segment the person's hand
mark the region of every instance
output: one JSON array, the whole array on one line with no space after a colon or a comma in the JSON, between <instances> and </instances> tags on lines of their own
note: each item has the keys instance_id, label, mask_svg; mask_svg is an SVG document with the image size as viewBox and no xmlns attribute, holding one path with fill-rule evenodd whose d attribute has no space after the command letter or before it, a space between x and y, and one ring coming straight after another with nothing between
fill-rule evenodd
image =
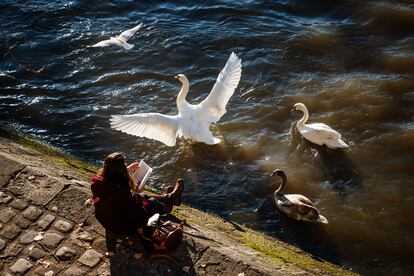
<instances>
[{"instance_id":1,"label":"person's hand","mask_svg":"<svg viewBox=\"0 0 414 276\"><path fill-rule=\"evenodd\" d=\"M139 168L139 163L137 162L135 162L130 165L130 167L131 165L133 169L136 170Z\"/></svg>"},{"instance_id":2,"label":"person's hand","mask_svg":"<svg viewBox=\"0 0 414 276\"><path fill-rule=\"evenodd\" d=\"M139 168L139 164L138 162L134 162L127 166L128 173L132 173L130 172L135 171Z\"/></svg>"}]
</instances>

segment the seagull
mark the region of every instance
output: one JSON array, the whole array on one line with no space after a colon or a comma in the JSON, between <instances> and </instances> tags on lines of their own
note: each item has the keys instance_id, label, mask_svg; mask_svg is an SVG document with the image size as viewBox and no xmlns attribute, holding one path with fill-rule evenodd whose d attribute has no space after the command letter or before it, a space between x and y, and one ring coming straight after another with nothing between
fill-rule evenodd
<instances>
[{"instance_id":1,"label":"seagull","mask_svg":"<svg viewBox=\"0 0 414 276\"><path fill-rule=\"evenodd\" d=\"M89 47L104 47L114 45L121 47L122 47L127 50L133 49L134 45L127 43L127 40L133 36L141 27L144 23L140 23L140 24L133 28L125 31L121 33L118 37L110 37L110 39L104 40L97 43Z\"/></svg>"},{"instance_id":2,"label":"seagull","mask_svg":"<svg viewBox=\"0 0 414 276\"><path fill-rule=\"evenodd\" d=\"M230 98L233 94L240 80L241 74L241 60L232 52L226 64L218 76L217 80L210 93L202 102L196 105L190 104L185 99L189 89L189 82L186 76L181 73L174 77L181 82L182 86L176 101L178 111L178 115L166 115L158 113L143 113L127 115L112 115L110 121L111 128L133 135L157 140L168 146L175 146L177 136L205 143L210 145L220 143L221 140L213 136L209 128L211 123L217 122L226 112L226 106Z\"/></svg>"}]
</instances>

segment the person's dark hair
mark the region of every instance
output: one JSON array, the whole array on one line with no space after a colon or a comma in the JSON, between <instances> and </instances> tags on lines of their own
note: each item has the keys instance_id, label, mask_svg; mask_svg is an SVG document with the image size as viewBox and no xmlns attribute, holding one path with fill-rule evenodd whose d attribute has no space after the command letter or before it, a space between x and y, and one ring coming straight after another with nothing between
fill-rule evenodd
<instances>
[{"instance_id":1,"label":"person's dark hair","mask_svg":"<svg viewBox=\"0 0 414 276\"><path fill-rule=\"evenodd\" d=\"M121 152L115 152L108 155L105 159L102 171L101 170L100 174L103 178L110 181L115 184L120 184L118 185L124 186L131 187L132 181L127 169L125 162L125 158Z\"/></svg>"}]
</instances>

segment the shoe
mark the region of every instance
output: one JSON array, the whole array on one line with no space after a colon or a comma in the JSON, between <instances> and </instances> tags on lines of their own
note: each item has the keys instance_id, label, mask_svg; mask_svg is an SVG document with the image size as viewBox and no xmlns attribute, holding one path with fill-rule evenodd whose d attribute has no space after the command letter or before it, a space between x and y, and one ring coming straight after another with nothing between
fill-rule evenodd
<instances>
[{"instance_id":1,"label":"shoe","mask_svg":"<svg viewBox=\"0 0 414 276\"><path fill-rule=\"evenodd\" d=\"M176 182L176 184L173 191L168 194L169 199L171 199L171 203L176 206L182 205L181 204L181 197L184 187L184 183L183 179L178 179Z\"/></svg>"}]
</instances>

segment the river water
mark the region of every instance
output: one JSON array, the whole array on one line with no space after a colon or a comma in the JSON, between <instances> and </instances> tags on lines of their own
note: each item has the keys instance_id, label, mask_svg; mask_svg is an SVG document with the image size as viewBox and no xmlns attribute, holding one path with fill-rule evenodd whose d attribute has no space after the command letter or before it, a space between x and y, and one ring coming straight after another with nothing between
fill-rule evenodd
<instances>
[{"instance_id":1,"label":"river water","mask_svg":"<svg viewBox=\"0 0 414 276\"><path fill-rule=\"evenodd\" d=\"M2 0L0 4L0 23L4 34L0 59L0 123L23 131L99 166L105 155L116 150L125 152L130 161L144 159L156 170L148 185L160 189L182 176L186 182L184 201L196 207L219 215L225 219L239 222L295 245L321 258L329 260L366 275L409 275L413 269L414 249L413 228L414 184L414 3L408 0L380 1L258 1L25 1ZM212 146L180 140L175 147L167 147L159 142L127 135L111 129L108 120L111 114L126 114L140 112L176 113L175 99L181 85L172 77L179 73L186 74L190 81L189 103L198 103L207 95L232 50L243 59L243 71L240 83L228 105L228 112L211 130L224 141L218 145ZM283 168L288 178L287 192L304 194L314 201L331 223L323 226L292 221L275 209L272 196L280 181L268 175L276 168ZM304 102L310 110L310 121L327 123L340 132L351 147L343 151L326 150L302 141L290 127L302 114L289 112L295 102ZM114 47L102 49L85 47L136 25L143 21L144 27L129 41L136 46L129 51ZM46 67L38 74L21 69L11 55L5 55L5 38L17 60L35 69Z\"/></svg>"}]
</instances>

